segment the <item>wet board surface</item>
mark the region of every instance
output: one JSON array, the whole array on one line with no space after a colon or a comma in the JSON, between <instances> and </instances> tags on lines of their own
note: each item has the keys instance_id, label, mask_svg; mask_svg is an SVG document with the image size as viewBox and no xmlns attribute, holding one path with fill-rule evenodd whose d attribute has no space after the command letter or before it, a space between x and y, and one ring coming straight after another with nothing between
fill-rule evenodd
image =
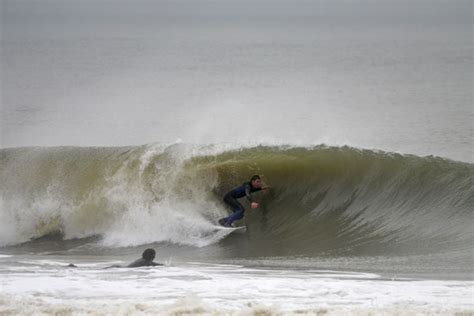
<instances>
[{"instance_id":1,"label":"wet board surface","mask_svg":"<svg viewBox=\"0 0 474 316\"><path fill-rule=\"evenodd\" d=\"M246 232L247 228L246 226L231 227L227 227L219 226L218 230L229 231L230 231L230 233L244 234Z\"/></svg>"}]
</instances>

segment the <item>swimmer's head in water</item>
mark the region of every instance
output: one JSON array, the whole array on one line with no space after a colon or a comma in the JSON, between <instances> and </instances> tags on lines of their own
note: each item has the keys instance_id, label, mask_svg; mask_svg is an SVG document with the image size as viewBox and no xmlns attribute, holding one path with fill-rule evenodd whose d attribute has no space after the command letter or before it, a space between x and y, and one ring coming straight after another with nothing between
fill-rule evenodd
<instances>
[{"instance_id":1,"label":"swimmer's head in water","mask_svg":"<svg viewBox=\"0 0 474 316\"><path fill-rule=\"evenodd\" d=\"M142 258L148 261L153 261L155 257L156 253L154 249L150 248L149 248L145 250L142 255Z\"/></svg>"}]
</instances>

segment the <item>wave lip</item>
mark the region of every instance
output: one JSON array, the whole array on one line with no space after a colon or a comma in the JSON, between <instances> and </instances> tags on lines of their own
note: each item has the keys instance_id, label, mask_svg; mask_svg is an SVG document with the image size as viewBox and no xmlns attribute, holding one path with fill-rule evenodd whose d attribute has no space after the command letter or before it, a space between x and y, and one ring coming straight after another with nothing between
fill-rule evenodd
<instances>
[{"instance_id":1,"label":"wave lip","mask_svg":"<svg viewBox=\"0 0 474 316\"><path fill-rule=\"evenodd\" d=\"M421 157L343 147L317 146L313 147L265 146L231 149L214 146L171 145L152 144L135 147L83 148L77 147L0 149L0 246L13 245L59 231L67 239L101 235L101 244L110 247L130 246L158 242L204 247L219 242L226 235L215 230L215 220L228 212L220 200L225 192L256 173L263 174L272 187L268 193L256 195L262 204L259 212L247 211L246 220L250 248L264 256L328 254L396 254L435 253L439 251L471 251L474 238L472 230L474 202L473 185L474 165L435 157Z\"/></svg>"}]
</instances>

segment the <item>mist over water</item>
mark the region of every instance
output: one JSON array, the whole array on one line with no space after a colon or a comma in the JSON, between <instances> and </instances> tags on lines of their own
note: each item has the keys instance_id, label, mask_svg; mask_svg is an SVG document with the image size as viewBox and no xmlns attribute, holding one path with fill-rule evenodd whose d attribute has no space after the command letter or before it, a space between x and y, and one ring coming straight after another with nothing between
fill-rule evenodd
<instances>
[{"instance_id":1,"label":"mist over water","mask_svg":"<svg viewBox=\"0 0 474 316\"><path fill-rule=\"evenodd\" d=\"M187 143L280 144L311 144L346 145L421 155L433 155L472 162L473 78L472 1L357 1L257 1L249 2L231 1L215 2L209 1L67 2L49 1L5 1L1 3L2 90L1 123L1 147L74 145L85 146L115 146L182 141Z\"/></svg>"}]
</instances>

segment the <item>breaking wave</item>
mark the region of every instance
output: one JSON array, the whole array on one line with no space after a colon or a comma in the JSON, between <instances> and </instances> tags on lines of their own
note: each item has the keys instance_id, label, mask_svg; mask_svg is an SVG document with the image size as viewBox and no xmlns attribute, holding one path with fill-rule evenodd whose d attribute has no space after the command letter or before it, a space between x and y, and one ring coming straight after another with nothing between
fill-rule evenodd
<instances>
[{"instance_id":1,"label":"breaking wave","mask_svg":"<svg viewBox=\"0 0 474 316\"><path fill-rule=\"evenodd\" d=\"M271 246L261 248L261 255L271 256L288 255L310 255L323 252L332 253L382 254L433 253L445 250L472 251L474 195L473 185L474 165L435 157L421 157L344 147L318 146L314 147L266 146L233 149L220 146L171 145L151 144L133 147L89 148L85 147L17 148L0 149L0 246L13 245L58 232L66 239L100 236L100 243L111 248L160 242L201 247L218 243L226 233L216 229L215 220L228 213L221 200L226 191L248 179L252 174L262 174L270 190L256 195L262 205L257 211L247 209L245 220L248 227L247 239L252 243Z\"/></svg>"}]
</instances>

